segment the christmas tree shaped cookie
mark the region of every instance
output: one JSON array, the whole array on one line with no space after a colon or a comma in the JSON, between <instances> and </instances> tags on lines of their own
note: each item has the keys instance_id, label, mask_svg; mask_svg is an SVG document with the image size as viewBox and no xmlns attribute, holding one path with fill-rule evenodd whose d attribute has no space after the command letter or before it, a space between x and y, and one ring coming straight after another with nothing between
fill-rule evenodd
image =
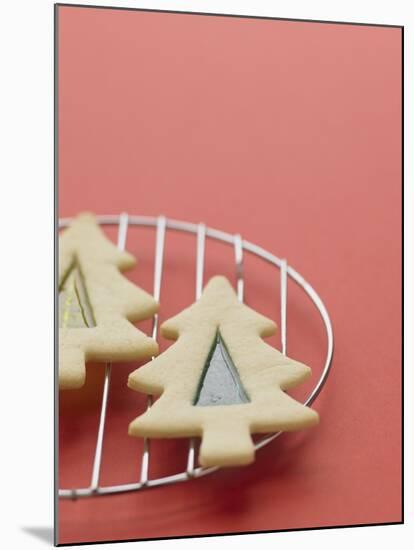
<instances>
[{"instance_id":1,"label":"christmas tree shaped cookie","mask_svg":"<svg viewBox=\"0 0 414 550\"><path fill-rule=\"evenodd\" d=\"M202 438L199 461L202 466L226 466L248 464L254 460L254 447L250 433L261 433L296 430L318 424L318 414L290 397L283 391L297 385L310 376L310 368L285 356L261 339L275 333L277 325L240 302L227 279L219 275L210 280L197 302L161 326L162 335L177 342L157 358L130 374L128 384L134 390L161 396L146 413L132 421L129 427L129 434L135 436L160 437L189 437L198 436Z\"/></svg>"},{"instance_id":2,"label":"christmas tree shaped cookie","mask_svg":"<svg viewBox=\"0 0 414 550\"><path fill-rule=\"evenodd\" d=\"M59 237L59 388L64 389L80 388L85 382L85 362L91 360L100 362L127 361L150 357L158 353L157 343L133 326L131 322L149 318L158 310L158 304L151 296L122 276L120 272L132 267L135 263L134 257L128 253L120 250L106 238L91 214L82 214L76 218L69 228Z\"/></svg>"}]
</instances>

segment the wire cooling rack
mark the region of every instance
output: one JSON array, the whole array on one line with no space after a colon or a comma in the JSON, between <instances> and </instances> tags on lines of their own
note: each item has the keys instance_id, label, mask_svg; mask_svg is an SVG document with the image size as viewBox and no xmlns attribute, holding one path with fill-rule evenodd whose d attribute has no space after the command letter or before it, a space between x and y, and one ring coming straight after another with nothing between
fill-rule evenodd
<instances>
[{"instance_id":1,"label":"wire cooling rack","mask_svg":"<svg viewBox=\"0 0 414 550\"><path fill-rule=\"evenodd\" d=\"M333 352L333 330L328 313L321 299L311 285L283 259L281 259L262 248L245 240L238 234L234 235L207 227L204 223L196 224L168 219L162 215L157 218L124 214L119 215L97 216L97 222L102 225L118 226L118 249L125 250L128 228L132 226L141 226L154 228L156 232L153 297L160 302L166 235L167 230L191 233L196 236L196 265L195 298L199 298L202 292L205 257L205 243L207 238L214 239L233 247L237 286L237 295L239 300L243 302L245 277L243 266L243 256L245 252L258 256L275 267L279 271L280 285L280 314L281 352L286 355L287 347L287 282L289 278L302 288L319 312L326 331L326 356L322 372L316 384L303 404L310 405L314 402L325 384L331 368ZM106 416L111 378L111 364L107 363L105 369L100 416L90 486L81 488L59 489L59 497L69 499L123 493L176 483L203 476L218 470L218 467L203 468L195 466L195 439L190 439L185 469L181 472L163 477L150 478L149 473L151 456L149 439L144 438L141 465L140 478L136 482L117 485L100 486L100 478ZM257 451L278 437L283 432L278 432L261 437L255 445ZM153 316L152 337L157 340L158 330L158 315ZM59 223L60 229L70 225L71 219L62 219ZM152 406L152 397L148 396L147 408Z\"/></svg>"}]
</instances>

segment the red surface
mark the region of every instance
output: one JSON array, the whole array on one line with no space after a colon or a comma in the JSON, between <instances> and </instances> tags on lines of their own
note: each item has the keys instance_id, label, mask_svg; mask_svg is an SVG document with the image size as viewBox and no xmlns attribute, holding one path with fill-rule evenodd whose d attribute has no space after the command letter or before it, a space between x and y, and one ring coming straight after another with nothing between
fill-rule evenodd
<instances>
[{"instance_id":1,"label":"red surface","mask_svg":"<svg viewBox=\"0 0 414 550\"><path fill-rule=\"evenodd\" d=\"M158 537L400 521L401 515L401 37L400 29L60 7L59 16L59 215L68 216L83 210L106 213L162 214L236 232L287 259L317 288L331 315L336 339L333 372L315 406L322 419L317 429L285 435L258 453L254 466L219 473L196 481L132 494L60 503L59 542ZM89 366L86 388L61 396L61 486L86 485L89 480L99 402L101 367ZM103 484L135 481L138 474L140 441L127 437L127 425L143 405L145 397L125 388L125 381L134 365L116 366L111 390L102 477ZM168 235L161 321L193 301L194 238ZM289 285L289 354L311 365L317 377L323 358L324 336L320 321L300 291ZM261 312L275 317L278 305L275 272L256 259L246 259L246 300ZM127 246L141 261L129 277L150 291L152 286L153 232L131 229ZM151 476L183 469L185 445L174 442L155 444ZM217 272L232 274L232 249L212 243L207 250L207 275ZM310 384L296 393L303 396Z\"/></svg>"}]
</instances>

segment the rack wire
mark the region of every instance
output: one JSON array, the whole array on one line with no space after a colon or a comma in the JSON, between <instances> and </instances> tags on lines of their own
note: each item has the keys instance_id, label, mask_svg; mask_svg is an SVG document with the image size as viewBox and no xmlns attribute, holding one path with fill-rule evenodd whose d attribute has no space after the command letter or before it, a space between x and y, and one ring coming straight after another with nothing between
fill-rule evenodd
<instances>
[{"instance_id":1,"label":"rack wire","mask_svg":"<svg viewBox=\"0 0 414 550\"><path fill-rule=\"evenodd\" d=\"M257 245L245 240L238 234L233 235L219 230L206 227L204 223L197 224L169 219L164 216L154 217L139 216L122 213L118 215L106 215L96 217L100 225L118 225L118 240L117 245L120 250L125 250L128 230L130 226L152 227L156 230L153 295L156 300L160 302L166 237L167 230L191 233L196 236L196 265L195 298L199 298L202 291L205 260L205 245L207 237L233 246L236 276L236 289L238 299L243 303L245 278L244 271L244 251L257 256L278 268L280 281L280 316L281 350L283 354L287 354L287 295L289 278L302 288L317 309L323 322L326 333L326 356L321 374L316 384L304 402L308 406L312 404L320 393L328 377L332 364L334 342L332 325L326 308L316 291L303 277L288 264L286 259L281 259ZM110 387L112 366L109 362L105 367L101 406L96 444L90 486L72 489L59 489L59 497L63 499L74 499L82 497L100 496L135 491L167 485L208 475L216 471L219 467L196 467L195 461L196 439L190 439L185 470L176 474L150 479L149 474L151 454L150 438L143 438L140 478L136 482L117 485L100 486L100 478L106 416ZM255 445L257 451L280 436L282 431L261 437ZM156 341L158 334L158 315L154 314L152 326L152 336ZM59 223L60 228L68 227L72 219L62 219ZM151 407L153 400L152 396L148 396L147 407Z\"/></svg>"}]
</instances>

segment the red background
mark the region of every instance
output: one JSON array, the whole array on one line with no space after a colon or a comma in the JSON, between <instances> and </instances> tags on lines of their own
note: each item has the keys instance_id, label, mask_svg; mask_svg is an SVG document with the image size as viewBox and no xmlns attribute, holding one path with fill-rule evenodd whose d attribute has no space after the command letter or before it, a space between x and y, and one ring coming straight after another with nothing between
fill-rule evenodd
<instances>
[{"instance_id":1,"label":"red background","mask_svg":"<svg viewBox=\"0 0 414 550\"><path fill-rule=\"evenodd\" d=\"M59 542L75 542L390 522L401 521L401 29L394 28L65 7L60 7L58 53L59 163L59 216L71 216L86 209L103 215L127 210L130 214L159 215L207 224L232 233L237 232L289 261L317 289L331 314L335 335L333 372L315 407L322 419L314 430L284 435L258 453L254 466L219 472L195 481L125 495L59 502ZM102 366L89 365L86 387L60 395L60 483L62 487L88 486L100 398ZM145 404L145 397L125 388L127 376L137 365L115 365L110 396L102 475L102 484L133 482L139 474L141 441L126 436L127 426ZM195 244L193 236L167 234L161 322L193 301ZM289 286L289 355L313 366L314 380L321 370L325 343L322 325L310 304L293 284ZM277 272L255 258L246 258L246 300L260 312L276 318L278 305ZM127 276L151 292L154 236L152 230L130 230L126 248L138 256L139 265ZM186 447L184 441L154 442L151 477L183 470ZM219 271L233 279L231 248L208 243L206 277ZM302 398L311 384L295 392Z\"/></svg>"}]
</instances>

